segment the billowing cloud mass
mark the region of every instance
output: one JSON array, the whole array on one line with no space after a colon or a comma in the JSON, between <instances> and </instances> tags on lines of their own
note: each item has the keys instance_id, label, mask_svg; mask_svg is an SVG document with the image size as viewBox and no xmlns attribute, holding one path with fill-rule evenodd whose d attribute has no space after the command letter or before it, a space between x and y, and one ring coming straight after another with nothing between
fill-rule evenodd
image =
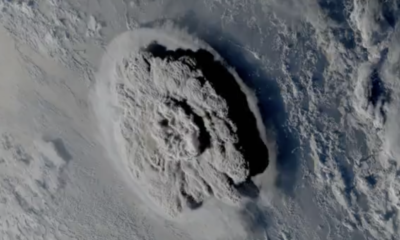
<instances>
[{"instance_id":1,"label":"billowing cloud mass","mask_svg":"<svg viewBox=\"0 0 400 240\"><path fill-rule=\"evenodd\" d=\"M135 181L148 198L167 214L174 217L186 209L194 209L200 207L206 198L213 197L229 204L237 204L241 202L242 192L237 189L242 184L250 181L250 177L265 170L268 164L268 151L260 131L262 129L258 115L255 111L253 99L233 71L228 68L210 52L204 49L186 49L180 48L171 50L157 41L152 41L134 51L128 49L124 56L116 60L109 81L108 90L114 98L113 106L118 109L113 130L119 144L120 153L133 181Z\"/></svg>"}]
</instances>

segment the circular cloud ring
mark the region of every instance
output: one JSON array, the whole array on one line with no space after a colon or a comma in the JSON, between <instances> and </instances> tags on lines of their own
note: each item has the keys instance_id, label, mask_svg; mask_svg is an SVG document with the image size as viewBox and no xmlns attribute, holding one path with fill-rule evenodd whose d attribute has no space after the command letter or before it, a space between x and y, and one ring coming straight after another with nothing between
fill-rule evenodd
<instances>
[{"instance_id":1,"label":"circular cloud ring","mask_svg":"<svg viewBox=\"0 0 400 240\"><path fill-rule=\"evenodd\" d=\"M123 141L119 131L116 122L121 111L118 107L119 106L118 97L114 90L116 83L111 80L115 78L117 64L134 52L139 52L155 41L161 44L170 50L183 49L189 49L193 51L204 49L213 54L215 60L223 62L222 58L210 47L205 43L182 32L170 29L169 30L137 29L133 31L125 33L119 36L110 43L100 65L99 71L96 77L96 84L92 96L94 104L94 108L99 121L101 133L111 159L118 159L126 164L115 164L126 177L127 181L133 189L136 189L131 181L132 176L132 172L126 171L129 166L127 153L124 148L125 143ZM244 85L242 81L232 69L228 69L231 75L234 76L241 89L246 95L248 104L256 118L257 122L257 126L260 131L260 138L266 143L265 131L257 107L256 99L250 90ZM197 154L199 151L193 151Z\"/></svg>"}]
</instances>

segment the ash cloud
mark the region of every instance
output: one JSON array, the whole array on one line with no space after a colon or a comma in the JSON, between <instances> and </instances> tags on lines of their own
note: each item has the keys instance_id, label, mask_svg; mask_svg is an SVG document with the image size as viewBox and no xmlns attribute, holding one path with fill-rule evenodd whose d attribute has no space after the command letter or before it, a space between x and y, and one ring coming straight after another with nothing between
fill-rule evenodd
<instances>
[{"instance_id":1,"label":"ash cloud","mask_svg":"<svg viewBox=\"0 0 400 240\"><path fill-rule=\"evenodd\" d=\"M250 178L264 171L268 165L268 150L262 138L254 110L249 107L248 97L232 72L224 63L216 59L213 54L204 49L192 50L183 49L169 50L158 42L154 42L139 51L132 53L117 64L115 89L118 106L122 111L118 123L118 128L128 169L152 201L169 216L175 217L187 209L197 209L208 197L214 197L226 203L235 205L242 203L242 199L258 193L253 188L251 194L245 189L251 184Z\"/></svg>"}]
</instances>

